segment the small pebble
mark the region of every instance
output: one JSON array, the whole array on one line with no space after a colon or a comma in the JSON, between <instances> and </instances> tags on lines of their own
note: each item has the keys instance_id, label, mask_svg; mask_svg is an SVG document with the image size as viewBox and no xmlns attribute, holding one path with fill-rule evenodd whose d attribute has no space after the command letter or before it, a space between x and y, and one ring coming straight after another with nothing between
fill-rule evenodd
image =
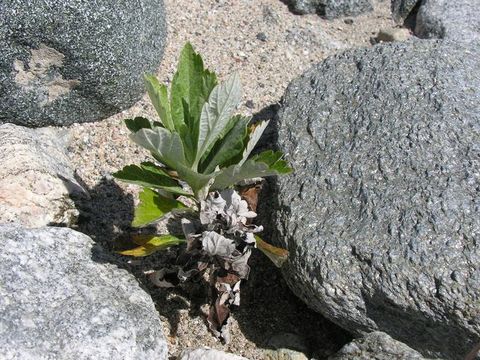
<instances>
[{"instance_id":1,"label":"small pebble","mask_svg":"<svg viewBox=\"0 0 480 360\"><path fill-rule=\"evenodd\" d=\"M376 37L377 42L389 42L404 41L409 39L411 35L409 30L404 28L393 28L389 29L381 29Z\"/></svg>"},{"instance_id":2,"label":"small pebble","mask_svg":"<svg viewBox=\"0 0 480 360\"><path fill-rule=\"evenodd\" d=\"M346 18L345 20L344 18L344 23L350 25L352 25L354 22L354 20L350 18Z\"/></svg>"},{"instance_id":3,"label":"small pebble","mask_svg":"<svg viewBox=\"0 0 480 360\"><path fill-rule=\"evenodd\" d=\"M255 106L254 102L251 100L247 100L245 104L246 107L250 109L253 109Z\"/></svg>"},{"instance_id":4,"label":"small pebble","mask_svg":"<svg viewBox=\"0 0 480 360\"><path fill-rule=\"evenodd\" d=\"M261 32L257 34L256 37L259 40L263 42L266 42L267 41L267 37L265 33L263 32Z\"/></svg>"}]
</instances>

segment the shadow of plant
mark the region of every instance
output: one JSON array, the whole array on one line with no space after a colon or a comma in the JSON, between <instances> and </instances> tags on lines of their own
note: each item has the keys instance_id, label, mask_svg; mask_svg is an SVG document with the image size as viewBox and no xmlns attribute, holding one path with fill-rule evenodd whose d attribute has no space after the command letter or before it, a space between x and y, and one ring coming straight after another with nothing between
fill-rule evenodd
<instances>
[{"instance_id":1,"label":"shadow of plant","mask_svg":"<svg viewBox=\"0 0 480 360\"><path fill-rule=\"evenodd\" d=\"M118 254L117 251L136 246L131 241L132 229L130 225L134 215L134 201L131 194L126 194L118 184L112 179L103 179L92 188L88 187L80 177L76 176L76 180L87 192L89 196L77 197L72 197L80 214L75 229L91 237L96 244L92 250L92 258L95 262L104 263L110 263L128 271L134 275L143 289L150 294L161 317L169 324L171 337L176 335L180 318L180 310L189 309L192 316L196 316L199 308L192 308L186 299L192 296L192 291L198 287L192 286L190 291L185 291L181 288L175 289L159 289L152 284L145 272L174 262L177 256L177 248L157 253L145 258L132 258Z\"/></svg>"},{"instance_id":2,"label":"shadow of plant","mask_svg":"<svg viewBox=\"0 0 480 360\"><path fill-rule=\"evenodd\" d=\"M177 336L182 313L188 312L190 318L201 318L207 328L206 318L202 305L208 303L208 294L209 284L201 277L182 284L175 288L158 288L154 286L145 272L149 270L157 270L168 265L174 264L182 249L173 248L142 258L133 258L119 255L116 251L134 247L130 239L133 230L130 225L134 215L134 201L132 195L126 193L112 179L104 179L92 188L88 188L80 177L76 177L77 182L87 190L89 196L74 199L80 215L76 229L90 236L97 243L92 252L92 259L97 262L113 264L132 273L137 279L141 287L150 294L163 321L168 322L169 332L168 336L173 339ZM291 292L282 276L281 272L259 251L254 251L249 262L252 269L249 280L242 282L241 307L232 309L243 335L260 348L272 348L268 341L272 335L286 333L297 334L307 342L309 355L322 359L333 353L350 339L350 335L320 315L312 311ZM260 198L258 223L265 225L266 230L262 236L268 241L275 245L272 227L275 211L275 181L271 179L266 182ZM276 114L280 105L276 104L265 108L253 117L253 122L271 119L270 123L254 153L269 149L275 149L277 142ZM166 227L170 231L178 232L178 224L169 221Z\"/></svg>"},{"instance_id":3,"label":"shadow of plant","mask_svg":"<svg viewBox=\"0 0 480 360\"><path fill-rule=\"evenodd\" d=\"M252 269L249 280L242 284L242 304L234 313L244 334L259 347L272 348L269 341L275 334L291 333L297 335L306 342L307 355L320 359L324 359L337 351L352 338L347 332L312 310L296 296L290 290L279 269L274 266L266 256L257 251L252 254L249 263ZM266 241L274 245L279 245L275 238L275 218L278 207L276 179L268 178L265 182L259 198L257 213L259 214L256 223L264 225L262 236ZM269 149L278 150L278 137L277 114L280 104L275 104L263 109L253 117L253 121L271 120L260 142L254 151L256 153Z\"/></svg>"}]
</instances>

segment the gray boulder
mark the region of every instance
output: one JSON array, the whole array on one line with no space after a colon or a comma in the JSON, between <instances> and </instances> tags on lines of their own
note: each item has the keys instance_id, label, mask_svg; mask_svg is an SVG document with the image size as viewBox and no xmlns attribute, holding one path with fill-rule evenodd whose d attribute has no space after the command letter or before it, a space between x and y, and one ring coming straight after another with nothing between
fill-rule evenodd
<instances>
[{"instance_id":1,"label":"gray boulder","mask_svg":"<svg viewBox=\"0 0 480 360\"><path fill-rule=\"evenodd\" d=\"M421 354L402 343L393 339L387 334L380 332L372 332L362 338L356 339L346 345L338 352L333 356L329 357L329 360L389 360L393 359L406 360L423 360L424 358Z\"/></svg>"},{"instance_id":2,"label":"gray boulder","mask_svg":"<svg viewBox=\"0 0 480 360\"><path fill-rule=\"evenodd\" d=\"M109 0L98 2L75 0L35 0L27 2L20 0L7 0L0 2L0 96L0 123L10 122L31 127L50 125L65 125L102 119L129 107L139 100L144 93L143 76L144 72L155 72L161 59L166 35L165 14L162 0L117 1Z\"/></svg>"},{"instance_id":3,"label":"gray boulder","mask_svg":"<svg viewBox=\"0 0 480 360\"><path fill-rule=\"evenodd\" d=\"M79 213L72 199L84 198L88 196L84 189L77 183L66 153L68 135L67 131L63 129L48 128L32 129L12 124L2 124L0 128L0 188L0 223L17 222L27 227L39 227L51 224L69 226L76 222Z\"/></svg>"},{"instance_id":4,"label":"gray boulder","mask_svg":"<svg viewBox=\"0 0 480 360\"><path fill-rule=\"evenodd\" d=\"M450 39L456 41L471 42L473 41L480 42L480 0L423 0L422 4L417 14L415 30L416 35L423 38L435 38Z\"/></svg>"},{"instance_id":5,"label":"gray boulder","mask_svg":"<svg viewBox=\"0 0 480 360\"><path fill-rule=\"evenodd\" d=\"M410 14L417 4L418 3L422 1L420 0L391 0L391 5L392 15L395 22L399 23L403 23Z\"/></svg>"},{"instance_id":6,"label":"gray boulder","mask_svg":"<svg viewBox=\"0 0 480 360\"><path fill-rule=\"evenodd\" d=\"M278 145L294 168L294 175L278 178L275 204L268 205L279 210L271 214L276 230L272 237L280 239L291 254L283 272L292 290L314 309L344 328L356 334L380 330L428 356L460 359L480 341L480 151L480 58L471 47L446 41L418 40L349 51L330 58L314 67L289 85L279 114Z\"/></svg>"},{"instance_id":7,"label":"gray boulder","mask_svg":"<svg viewBox=\"0 0 480 360\"><path fill-rule=\"evenodd\" d=\"M299 14L316 13L329 19L345 16L355 16L363 13L372 11L373 8L370 0L283 0L288 4L290 9L295 13Z\"/></svg>"},{"instance_id":8,"label":"gray boulder","mask_svg":"<svg viewBox=\"0 0 480 360\"><path fill-rule=\"evenodd\" d=\"M17 225L0 225L0 241L2 245L0 256L0 344L3 359L59 359L63 360L92 359L153 359L158 360L167 359L167 347L158 314L149 295L144 292L131 274L110 264L93 262L92 256L98 249L92 248L93 241L85 235L66 228L47 228L27 230Z\"/></svg>"}]
</instances>

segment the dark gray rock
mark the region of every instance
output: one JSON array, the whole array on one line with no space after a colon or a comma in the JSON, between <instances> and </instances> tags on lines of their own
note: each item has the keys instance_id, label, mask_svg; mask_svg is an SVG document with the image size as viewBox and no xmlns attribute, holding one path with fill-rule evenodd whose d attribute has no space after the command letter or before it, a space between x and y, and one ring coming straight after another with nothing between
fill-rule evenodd
<instances>
[{"instance_id":1,"label":"dark gray rock","mask_svg":"<svg viewBox=\"0 0 480 360\"><path fill-rule=\"evenodd\" d=\"M399 23L403 23L407 18L415 7L421 0L391 0L391 5L392 15L395 22Z\"/></svg>"},{"instance_id":2,"label":"dark gray rock","mask_svg":"<svg viewBox=\"0 0 480 360\"><path fill-rule=\"evenodd\" d=\"M268 205L279 210L271 215L277 228L272 237L280 239L291 253L283 272L292 290L314 309L346 329L358 334L380 330L428 356L461 359L480 339L480 112L480 58L472 47L445 41L417 40L351 51L330 58L314 67L289 85L279 116L278 145L294 168L294 175L278 178L276 204Z\"/></svg>"},{"instance_id":3,"label":"dark gray rock","mask_svg":"<svg viewBox=\"0 0 480 360\"><path fill-rule=\"evenodd\" d=\"M143 73L156 71L161 59L166 35L165 14L162 0L112 1L93 2L77 0L35 0L27 2L20 0L7 0L0 2L0 96L0 123L8 122L28 126L65 125L77 122L95 121L116 113L134 104L144 94Z\"/></svg>"},{"instance_id":4,"label":"dark gray rock","mask_svg":"<svg viewBox=\"0 0 480 360\"><path fill-rule=\"evenodd\" d=\"M128 272L110 264L93 262L92 255L101 250L92 247L93 241L85 235L66 228L46 228L31 230L12 225L0 225L0 241L2 245L0 257L0 346L4 359L60 359L64 360L83 359L153 359L158 360L167 359L167 347L158 314L149 295L142 290L134 277Z\"/></svg>"},{"instance_id":5,"label":"dark gray rock","mask_svg":"<svg viewBox=\"0 0 480 360\"><path fill-rule=\"evenodd\" d=\"M415 30L416 35L423 38L442 38L465 42L469 43L473 41L480 42L480 0L423 0L422 4L417 14Z\"/></svg>"},{"instance_id":6,"label":"dark gray rock","mask_svg":"<svg viewBox=\"0 0 480 360\"><path fill-rule=\"evenodd\" d=\"M402 343L391 338L389 335L382 332L372 332L362 338L356 339L346 345L337 353L333 356L329 357L329 360L390 360L394 359L415 360L423 360L424 358L421 354Z\"/></svg>"},{"instance_id":7,"label":"dark gray rock","mask_svg":"<svg viewBox=\"0 0 480 360\"><path fill-rule=\"evenodd\" d=\"M355 16L363 13L372 11L373 8L370 0L283 0L288 4L290 9L295 13L299 14L316 13L329 19L345 16Z\"/></svg>"}]
</instances>

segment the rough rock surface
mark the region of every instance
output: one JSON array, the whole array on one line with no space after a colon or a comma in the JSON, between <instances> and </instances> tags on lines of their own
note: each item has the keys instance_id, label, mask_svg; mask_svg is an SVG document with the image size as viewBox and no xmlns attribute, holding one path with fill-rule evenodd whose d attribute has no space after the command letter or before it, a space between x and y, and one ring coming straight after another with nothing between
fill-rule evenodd
<instances>
[{"instance_id":1,"label":"rough rock surface","mask_svg":"<svg viewBox=\"0 0 480 360\"><path fill-rule=\"evenodd\" d=\"M402 343L391 338L389 335L382 332L372 332L364 337L354 340L350 343L344 346L338 353L333 356L329 357L329 360L389 360L394 359L423 360L424 358L421 354Z\"/></svg>"},{"instance_id":2,"label":"rough rock surface","mask_svg":"<svg viewBox=\"0 0 480 360\"><path fill-rule=\"evenodd\" d=\"M312 307L344 328L357 334L381 330L428 356L461 359L480 339L480 112L480 59L476 50L462 44L430 40L418 40L350 51L330 58L314 67L289 85L279 117L278 145L294 168L294 175L278 178L276 204L271 204L278 212L271 214L277 229L274 238L280 239L290 252L289 261L283 272L293 291Z\"/></svg>"},{"instance_id":3,"label":"rough rock surface","mask_svg":"<svg viewBox=\"0 0 480 360\"><path fill-rule=\"evenodd\" d=\"M247 360L246 358L236 355L217 350L205 348L193 349L184 350L180 356L180 360Z\"/></svg>"},{"instance_id":4,"label":"rough rock surface","mask_svg":"<svg viewBox=\"0 0 480 360\"><path fill-rule=\"evenodd\" d=\"M94 262L91 255L96 251L90 238L71 229L54 227L31 230L27 230L17 225L0 225L0 239L2 246L0 257L0 343L3 359L129 359L167 359L167 348L158 314L149 295L142 290L133 276L113 265Z\"/></svg>"},{"instance_id":5,"label":"rough rock surface","mask_svg":"<svg viewBox=\"0 0 480 360\"><path fill-rule=\"evenodd\" d=\"M65 131L51 128L33 129L11 124L2 124L0 128L0 198L0 223L13 222L18 222L28 227L38 227L50 224L69 225L76 221L78 211L71 197L85 196L84 191L75 179L66 154L66 140Z\"/></svg>"},{"instance_id":6,"label":"rough rock surface","mask_svg":"<svg viewBox=\"0 0 480 360\"><path fill-rule=\"evenodd\" d=\"M409 15L415 7L420 0L391 0L391 6L393 19L398 23L403 23L404 21Z\"/></svg>"},{"instance_id":7,"label":"rough rock surface","mask_svg":"<svg viewBox=\"0 0 480 360\"><path fill-rule=\"evenodd\" d=\"M415 32L419 37L426 38L439 38L450 39L469 43L473 41L480 42L480 0L424 0L417 13Z\"/></svg>"},{"instance_id":8,"label":"rough rock surface","mask_svg":"<svg viewBox=\"0 0 480 360\"><path fill-rule=\"evenodd\" d=\"M309 358L303 353L295 350L283 348L282 348L274 350L268 349L267 348L264 352L264 356L263 360L309 360Z\"/></svg>"},{"instance_id":9,"label":"rough rock surface","mask_svg":"<svg viewBox=\"0 0 480 360\"><path fill-rule=\"evenodd\" d=\"M163 0L113 1L92 2L77 0L35 0L27 3L21 0L8 0L0 2L0 99L0 123L9 122L29 126L60 125L99 120L127 108L140 99L144 92L142 76L146 72L155 72L161 59L166 33Z\"/></svg>"},{"instance_id":10,"label":"rough rock surface","mask_svg":"<svg viewBox=\"0 0 480 360\"><path fill-rule=\"evenodd\" d=\"M292 11L299 14L316 13L329 19L345 16L354 16L374 10L370 0L284 0L289 6Z\"/></svg>"}]
</instances>

